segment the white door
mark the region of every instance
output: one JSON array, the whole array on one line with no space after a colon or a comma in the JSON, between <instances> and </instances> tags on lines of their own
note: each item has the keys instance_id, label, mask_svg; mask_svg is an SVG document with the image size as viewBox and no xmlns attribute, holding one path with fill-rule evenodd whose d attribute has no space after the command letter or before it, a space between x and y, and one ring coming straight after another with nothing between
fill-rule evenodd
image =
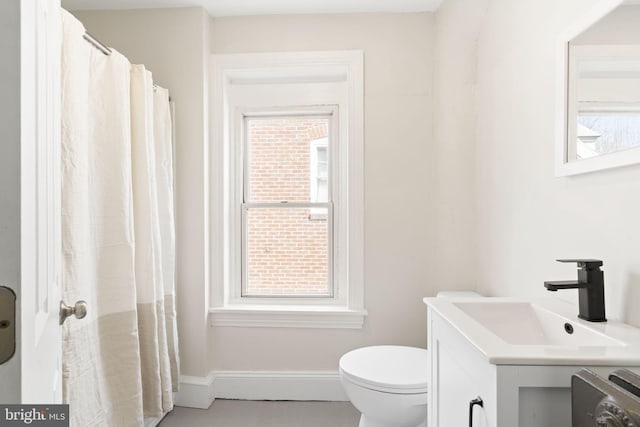
<instances>
[{"instance_id":1,"label":"white door","mask_svg":"<svg viewBox=\"0 0 640 427\"><path fill-rule=\"evenodd\" d=\"M45 404L61 402L61 345L59 317L61 265L60 204L60 104L60 72L61 24L59 0L20 0L20 18L21 30L21 89L20 196L21 200L20 227L20 293L21 329L20 333L21 393L21 403Z\"/></svg>"}]
</instances>

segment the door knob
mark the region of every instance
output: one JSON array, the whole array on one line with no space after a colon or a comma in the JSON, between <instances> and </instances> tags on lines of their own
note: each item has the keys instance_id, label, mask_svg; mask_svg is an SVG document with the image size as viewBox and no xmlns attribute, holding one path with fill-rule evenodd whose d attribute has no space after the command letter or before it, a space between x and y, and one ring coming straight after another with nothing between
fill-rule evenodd
<instances>
[{"instance_id":1,"label":"door knob","mask_svg":"<svg viewBox=\"0 0 640 427\"><path fill-rule=\"evenodd\" d=\"M78 300L73 307L67 306L62 300L60 303L59 324L62 325L69 316L74 315L77 319L81 319L85 317L87 313L87 303L83 300Z\"/></svg>"}]
</instances>

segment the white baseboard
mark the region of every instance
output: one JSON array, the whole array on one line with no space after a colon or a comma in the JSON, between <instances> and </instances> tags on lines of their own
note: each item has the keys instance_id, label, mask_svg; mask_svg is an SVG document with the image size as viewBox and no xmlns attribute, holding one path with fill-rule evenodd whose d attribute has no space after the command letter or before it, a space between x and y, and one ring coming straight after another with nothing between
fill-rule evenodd
<instances>
[{"instance_id":1,"label":"white baseboard","mask_svg":"<svg viewBox=\"0 0 640 427\"><path fill-rule=\"evenodd\" d=\"M176 400L176 405L197 408L208 408L215 398L254 400L347 401L348 399L344 392L337 372L313 371L296 371L292 372L272 371L216 371L211 373L206 377L199 377L181 376L181 388Z\"/></svg>"},{"instance_id":2,"label":"white baseboard","mask_svg":"<svg viewBox=\"0 0 640 427\"><path fill-rule=\"evenodd\" d=\"M175 405L178 406L203 409L207 409L215 399L214 388L214 375L212 371L210 374L205 377L185 376L184 375L180 377L180 389L175 398Z\"/></svg>"},{"instance_id":3,"label":"white baseboard","mask_svg":"<svg viewBox=\"0 0 640 427\"><path fill-rule=\"evenodd\" d=\"M344 401L348 400L341 386L338 372L307 371L297 372L265 371L223 371L215 373L215 396L219 398L255 400L307 400L330 401Z\"/></svg>"}]
</instances>

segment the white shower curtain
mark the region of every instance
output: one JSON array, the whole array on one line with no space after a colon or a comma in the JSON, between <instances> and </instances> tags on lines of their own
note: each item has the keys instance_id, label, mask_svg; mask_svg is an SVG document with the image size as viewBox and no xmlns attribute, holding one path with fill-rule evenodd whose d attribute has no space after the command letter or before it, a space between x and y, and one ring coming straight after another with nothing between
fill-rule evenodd
<instances>
[{"instance_id":1,"label":"white shower curtain","mask_svg":"<svg viewBox=\"0 0 640 427\"><path fill-rule=\"evenodd\" d=\"M138 322L142 371L144 417L159 417L173 408L171 378L164 311L164 290L160 225L158 205L158 188L156 176L156 150L154 138L154 99L151 73L141 65L133 65L131 73L132 160L133 166L134 224L136 246L135 255Z\"/></svg>"},{"instance_id":2,"label":"white shower curtain","mask_svg":"<svg viewBox=\"0 0 640 427\"><path fill-rule=\"evenodd\" d=\"M168 353L172 388L172 392L178 392L179 376L179 359L175 294L175 225L174 218L173 169L172 117L169 94L166 89L156 87L154 93L154 133L156 162L156 179L158 191L158 209L161 234L162 260L162 274L164 286L164 308Z\"/></svg>"},{"instance_id":3,"label":"white shower curtain","mask_svg":"<svg viewBox=\"0 0 640 427\"><path fill-rule=\"evenodd\" d=\"M172 391L177 385L177 346L174 298L174 257L173 204L171 181L171 131L170 116L154 114L168 109L168 97L155 97L150 73L141 66L132 66L126 58L114 50L111 55L105 55L84 40L85 28L72 16L64 11L63 20L62 118L63 296L65 301L87 300L89 312L84 320L69 319L63 326L63 394L65 402L70 404L71 426L127 427L144 425L144 417L159 417L173 408Z\"/></svg>"}]
</instances>

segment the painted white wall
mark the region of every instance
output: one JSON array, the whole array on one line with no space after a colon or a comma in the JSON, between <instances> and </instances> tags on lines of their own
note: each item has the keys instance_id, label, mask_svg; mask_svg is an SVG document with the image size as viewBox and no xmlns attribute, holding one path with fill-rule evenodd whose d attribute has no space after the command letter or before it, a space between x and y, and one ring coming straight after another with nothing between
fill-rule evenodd
<instances>
[{"instance_id":1,"label":"painted white wall","mask_svg":"<svg viewBox=\"0 0 640 427\"><path fill-rule=\"evenodd\" d=\"M468 25L478 28L477 38L469 38L468 43L475 44L477 53L475 102L476 120L463 126L473 126L475 151L474 174L476 241L476 281L480 290L491 295L510 296L550 296L577 301L577 292L572 290L549 294L543 287L544 280L571 279L575 277L575 267L556 263L555 258L592 257L604 259L607 316L640 325L640 312L635 305L640 299L640 235L637 224L640 212L640 167L636 166L564 178L554 178L554 146L556 63L557 37L581 11L595 4L596 0L540 1L483 0L486 14L469 21L461 10L452 15L438 14L437 28ZM463 0L448 0L443 7L462 8ZM463 93L464 81L459 78L457 90ZM449 117L456 116L456 110L445 112Z\"/></svg>"},{"instance_id":2,"label":"painted white wall","mask_svg":"<svg viewBox=\"0 0 640 427\"><path fill-rule=\"evenodd\" d=\"M434 65L433 87L434 97L433 115L435 154L433 178L436 186L433 207L435 211L434 258L434 280L438 288L464 290L475 289L476 283L475 261L476 253L476 197L474 185L474 162L477 148L475 144L475 102L477 53L476 41L485 10L485 1L445 1L435 14Z\"/></svg>"},{"instance_id":3,"label":"painted white wall","mask_svg":"<svg viewBox=\"0 0 640 427\"><path fill-rule=\"evenodd\" d=\"M211 53L364 49L365 72L365 307L370 312L362 330L339 330L217 327L209 329L210 368L216 370L336 370L339 357L348 350L361 346L386 343L426 346L425 308L421 301L422 297L433 294L443 286L432 279L433 257L434 190L433 186L434 160L432 132L432 101L433 31L432 14L364 14L269 16L218 18L211 20Z\"/></svg>"},{"instance_id":4,"label":"painted white wall","mask_svg":"<svg viewBox=\"0 0 640 427\"><path fill-rule=\"evenodd\" d=\"M208 238L207 173L208 145L207 74L209 17L203 8L179 8L118 11L79 11L73 12L84 24L88 31L104 43L115 48L129 58L132 63L144 64L153 74L156 83L168 89L175 104L176 137L175 154L177 269L177 304L182 373L188 375L203 376L208 373L208 364L206 338L207 334L208 286Z\"/></svg>"},{"instance_id":5,"label":"painted white wall","mask_svg":"<svg viewBox=\"0 0 640 427\"><path fill-rule=\"evenodd\" d=\"M20 2L13 1L0 3L0 64L0 134L2 138L0 145L0 215L0 285L13 289L18 297L16 305L20 306L20 148L21 137L20 58ZM0 403L20 403L20 327L18 323L16 333L17 341L17 352L10 361L0 366ZM20 319L19 311L16 311L16 320Z\"/></svg>"},{"instance_id":6,"label":"painted white wall","mask_svg":"<svg viewBox=\"0 0 640 427\"><path fill-rule=\"evenodd\" d=\"M625 5L617 8L597 23L574 39L571 44L640 44L640 28L638 28L638 22L640 22L640 5Z\"/></svg>"}]
</instances>

